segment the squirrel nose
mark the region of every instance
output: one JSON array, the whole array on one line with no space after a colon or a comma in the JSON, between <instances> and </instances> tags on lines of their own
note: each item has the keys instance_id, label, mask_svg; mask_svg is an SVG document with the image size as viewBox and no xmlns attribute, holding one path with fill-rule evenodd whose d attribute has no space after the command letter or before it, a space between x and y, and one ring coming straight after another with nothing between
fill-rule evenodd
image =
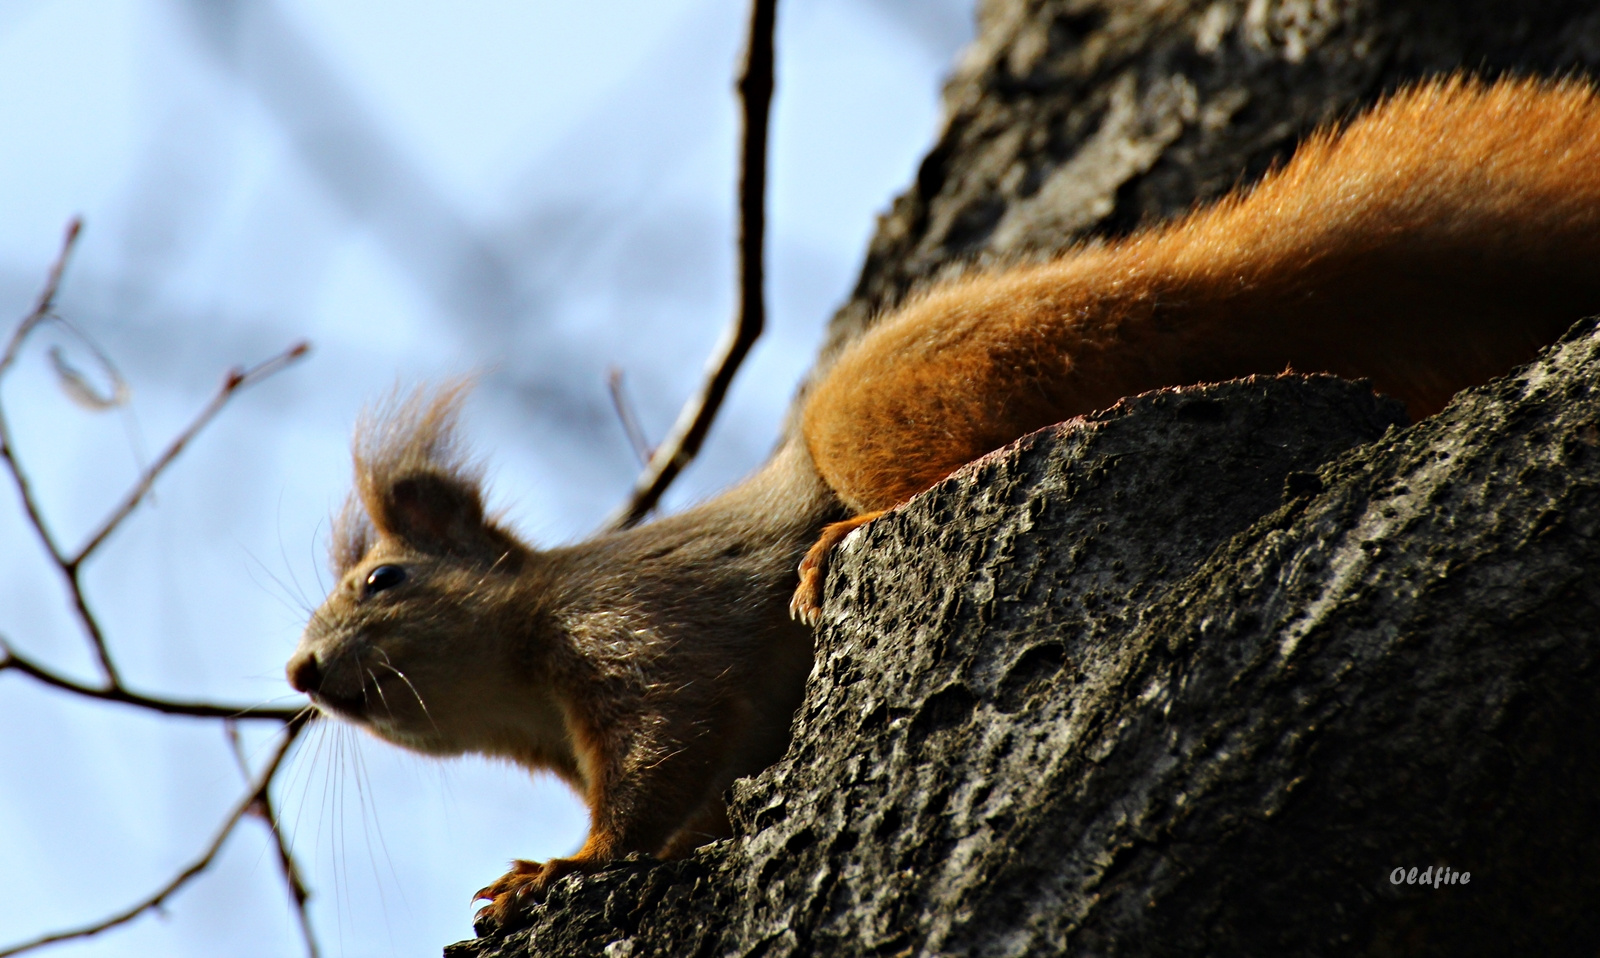
<instances>
[{"instance_id":1,"label":"squirrel nose","mask_svg":"<svg viewBox=\"0 0 1600 958\"><path fill-rule=\"evenodd\" d=\"M314 652L306 651L297 654L291 658L286 669L288 680L292 687L301 692L310 693L319 691L323 676Z\"/></svg>"}]
</instances>

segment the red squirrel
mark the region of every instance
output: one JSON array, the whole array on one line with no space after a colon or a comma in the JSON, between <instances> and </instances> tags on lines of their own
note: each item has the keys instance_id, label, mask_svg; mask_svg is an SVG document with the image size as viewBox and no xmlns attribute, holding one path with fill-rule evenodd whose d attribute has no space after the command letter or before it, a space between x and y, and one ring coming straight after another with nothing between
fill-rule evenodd
<instances>
[{"instance_id":1,"label":"red squirrel","mask_svg":"<svg viewBox=\"0 0 1600 958\"><path fill-rule=\"evenodd\" d=\"M1522 364L1579 318L1600 312L1600 97L1583 81L1510 80L1488 85L1452 77L1403 90L1342 129L1319 132L1262 182L1169 224L1118 241L1081 246L1050 262L977 275L933 289L883 319L825 370L804 401L798 430L763 469L733 489L679 515L561 549L533 550L486 513L479 480L453 437L460 387L399 402L356 429L356 493L336 528L332 556L339 583L311 620L287 673L318 706L400 744L429 754L486 753L560 775L586 798L592 830L577 854L540 863L522 861L479 893L487 920L513 923L556 877L634 852L671 857L729 833L722 790L780 756L811 660L810 630L784 613L815 623L827 551L847 533L1013 438L1152 389L1293 369L1369 378L1420 418L1438 411L1453 393Z\"/></svg>"}]
</instances>

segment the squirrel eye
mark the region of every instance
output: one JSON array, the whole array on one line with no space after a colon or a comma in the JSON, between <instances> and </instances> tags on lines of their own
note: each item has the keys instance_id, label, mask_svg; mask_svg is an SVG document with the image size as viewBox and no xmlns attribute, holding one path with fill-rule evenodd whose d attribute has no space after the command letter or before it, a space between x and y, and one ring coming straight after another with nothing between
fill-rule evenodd
<instances>
[{"instance_id":1,"label":"squirrel eye","mask_svg":"<svg viewBox=\"0 0 1600 958\"><path fill-rule=\"evenodd\" d=\"M399 585L406 580L407 576L406 570L400 565L382 565L375 568L370 572L365 581L365 594L369 595L389 589Z\"/></svg>"}]
</instances>

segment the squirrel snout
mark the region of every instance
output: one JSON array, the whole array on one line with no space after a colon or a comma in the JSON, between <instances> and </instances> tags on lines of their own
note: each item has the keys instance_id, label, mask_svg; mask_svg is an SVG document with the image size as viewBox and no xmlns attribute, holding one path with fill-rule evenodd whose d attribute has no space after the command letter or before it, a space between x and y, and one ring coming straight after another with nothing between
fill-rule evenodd
<instances>
[{"instance_id":1,"label":"squirrel snout","mask_svg":"<svg viewBox=\"0 0 1600 958\"><path fill-rule=\"evenodd\" d=\"M292 687L298 691L305 693L317 692L322 685L323 674L314 652L308 650L297 653L289 661L286 668L287 678Z\"/></svg>"}]
</instances>

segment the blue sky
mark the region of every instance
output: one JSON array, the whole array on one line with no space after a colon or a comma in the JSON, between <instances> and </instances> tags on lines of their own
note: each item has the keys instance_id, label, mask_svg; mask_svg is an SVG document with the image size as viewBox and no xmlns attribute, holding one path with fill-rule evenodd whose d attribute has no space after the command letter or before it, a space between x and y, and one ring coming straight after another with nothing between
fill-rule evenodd
<instances>
[{"instance_id":1,"label":"blue sky","mask_svg":"<svg viewBox=\"0 0 1600 958\"><path fill-rule=\"evenodd\" d=\"M622 498L636 467L606 400L605 370L620 366L647 430L659 438L690 391L732 307L735 107L731 86L746 10L733 0L426 2L411 0L0 0L0 316L8 325L26 312L72 214L88 223L58 306L77 331L44 330L3 385L5 407L51 523L64 541L78 542L159 446L210 396L224 370L310 338L311 358L237 400L158 485L155 498L88 568L88 587L129 685L157 693L291 704L281 667L324 586L322 536L348 482L347 433L361 406L395 386L475 371L483 380L468 410L467 434L489 463L493 501L535 543L581 537ZM850 290L876 214L905 186L938 127L938 83L972 28L968 0L783 0L771 170L770 331L743 372L704 455L668 499L677 506L723 486L759 463L832 310ZM312 733L281 780L277 798L314 892L313 918L327 955L429 955L471 933L469 896L514 857L540 858L572 851L585 829L582 808L554 781L476 760L424 761L345 728ZM148 893L201 848L242 785L219 726L68 699L12 674L0 674L0 945L101 916ZM52 955L299 955L302 946L261 828L245 824L214 869L172 900L166 912ZM8 489L0 495L0 634L26 653L83 678L95 672L62 593ZM51 346L94 374L88 340L109 356L134 392L125 410L90 414L67 401L47 361Z\"/></svg>"}]
</instances>

